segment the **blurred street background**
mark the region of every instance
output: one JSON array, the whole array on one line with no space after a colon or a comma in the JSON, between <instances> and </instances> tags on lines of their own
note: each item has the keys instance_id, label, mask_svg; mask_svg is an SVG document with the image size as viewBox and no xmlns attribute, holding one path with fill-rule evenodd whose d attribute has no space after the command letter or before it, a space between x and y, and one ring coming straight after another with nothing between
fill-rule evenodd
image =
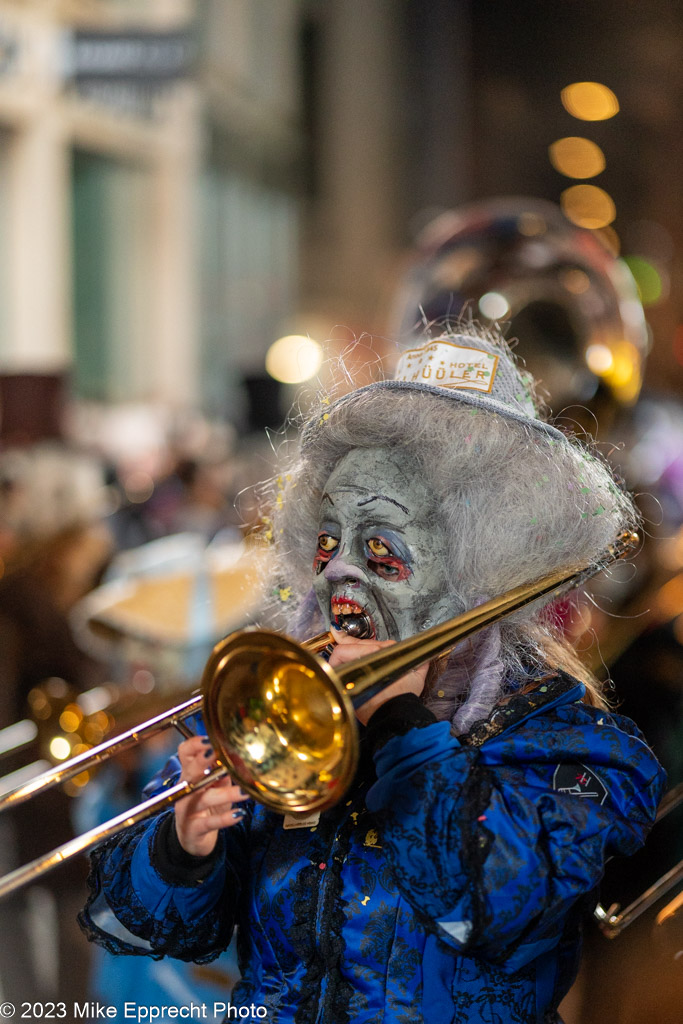
<instances>
[{"instance_id":1,"label":"blurred street background","mask_svg":"<svg viewBox=\"0 0 683 1024\"><path fill-rule=\"evenodd\" d=\"M0 770L2 791L171 705L196 688L206 656L219 637L258 618L260 570L268 519L256 484L277 473L277 448L312 391L333 386L334 366L344 359L343 388L365 384L430 322L463 313L483 324L499 323L542 385L546 402L565 427L590 434L639 498L644 520L643 551L567 615L567 628L594 671L612 680L611 700L641 726L677 786L683 777L683 10L670 0L517 0L0 0ZM75 924L88 867L81 857L0 905L0 1001L97 999L156 1003L226 1000L236 968L231 953L210 967L115 959L88 946ZM567 1024L680 1024L683 1011L683 912L656 917L681 883L621 936L609 941L587 917L585 962L564 1010ZM0 865L3 873L130 805L176 741L162 742L0 818ZM683 859L683 820L673 812L643 858L608 872L602 903L626 903Z\"/></svg>"}]
</instances>

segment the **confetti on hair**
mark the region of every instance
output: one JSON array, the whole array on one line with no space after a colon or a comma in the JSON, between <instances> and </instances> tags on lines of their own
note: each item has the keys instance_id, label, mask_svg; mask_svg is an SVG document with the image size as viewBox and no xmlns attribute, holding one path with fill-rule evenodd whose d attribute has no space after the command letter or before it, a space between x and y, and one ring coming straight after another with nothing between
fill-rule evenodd
<instances>
[{"instance_id":1,"label":"confetti on hair","mask_svg":"<svg viewBox=\"0 0 683 1024\"><path fill-rule=\"evenodd\" d=\"M261 528L260 535L267 543L272 544L274 539L272 520L267 516L263 516L261 522Z\"/></svg>"}]
</instances>

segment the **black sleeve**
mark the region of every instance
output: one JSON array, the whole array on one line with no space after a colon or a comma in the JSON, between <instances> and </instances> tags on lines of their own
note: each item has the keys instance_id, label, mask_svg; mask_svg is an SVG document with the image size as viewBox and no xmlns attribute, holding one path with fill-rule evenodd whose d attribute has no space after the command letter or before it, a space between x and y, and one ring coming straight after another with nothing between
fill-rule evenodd
<instances>
[{"instance_id":1,"label":"black sleeve","mask_svg":"<svg viewBox=\"0 0 683 1024\"><path fill-rule=\"evenodd\" d=\"M162 822L155 836L153 854L154 866L163 879L171 885L190 886L201 882L208 877L220 856L221 845L220 838L212 852L204 857L195 856L187 852L180 843L175 826L175 815L168 815Z\"/></svg>"},{"instance_id":2,"label":"black sleeve","mask_svg":"<svg viewBox=\"0 0 683 1024\"><path fill-rule=\"evenodd\" d=\"M437 722L436 716L422 704L420 697L412 693L405 693L392 698L380 706L372 715L367 726L367 741L373 753L378 750L394 736L403 735L413 728L422 728Z\"/></svg>"}]
</instances>

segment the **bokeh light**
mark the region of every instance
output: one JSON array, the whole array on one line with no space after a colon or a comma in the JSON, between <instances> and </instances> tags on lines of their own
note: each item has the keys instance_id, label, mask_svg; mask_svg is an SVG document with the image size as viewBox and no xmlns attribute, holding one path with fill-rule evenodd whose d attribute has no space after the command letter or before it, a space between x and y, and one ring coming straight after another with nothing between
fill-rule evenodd
<instances>
[{"instance_id":1,"label":"bokeh light","mask_svg":"<svg viewBox=\"0 0 683 1024\"><path fill-rule=\"evenodd\" d=\"M65 760L71 755L71 745L66 737L62 736L55 736L51 741L49 745L49 750L52 757L56 760Z\"/></svg>"},{"instance_id":2,"label":"bokeh light","mask_svg":"<svg viewBox=\"0 0 683 1024\"><path fill-rule=\"evenodd\" d=\"M619 112L619 103L615 94L606 86L597 82L575 82L564 88L561 93L561 100L564 107L570 114L578 119L589 121L596 121L609 119Z\"/></svg>"},{"instance_id":3,"label":"bokeh light","mask_svg":"<svg viewBox=\"0 0 683 1024\"><path fill-rule=\"evenodd\" d=\"M83 714L81 710L77 705L69 704L62 712L59 719L60 728L67 733L73 733L77 731L83 718Z\"/></svg>"},{"instance_id":4,"label":"bokeh light","mask_svg":"<svg viewBox=\"0 0 683 1024\"><path fill-rule=\"evenodd\" d=\"M602 189L594 185L575 185L563 191L561 198L561 207L566 217L578 226L590 229L602 228L611 223L616 215L616 209L613 201L609 194Z\"/></svg>"},{"instance_id":5,"label":"bokeh light","mask_svg":"<svg viewBox=\"0 0 683 1024\"><path fill-rule=\"evenodd\" d=\"M591 344L586 350L585 357L588 368L597 376L605 381L621 401L628 404L637 398L642 384L639 353L631 342L621 339L609 345L600 343Z\"/></svg>"},{"instance_id":6,"label":"bokeh light","mask_svg":"<svg viewBox=\"0 0 683 1024\"><path fill-rule=\"evenodd\" d=\"M506 316L510 311L510 306L508 301L502 293L490 291L482 295L478 303L481 313L490 320L498 320Z\"/></svg>"},{"instance_id":7,"label":"bokeh light","mask_svg":"<svg viewBox=\"0 0 683 1024\"><path fill-rule=\"evenodd\" d=\"M556 140L549 147L549 157L554 168L560 173L568 177L579 179L589 178L599 174L603 171L606 165L604 154L598 145L586 138L575 136L571 136Z\"/></svg>"},{"instance_id":8,"label":"bokeh light","mask_svg":"<svg viewBox=\"0 0 683 1024\"><path fill-rule=\"evenodd\" d=\"M569 292L575 295L581 295L588 291L591 286L590 280L586 272L579 268L570 268L563 272L560 276L563 285Z\"/></svg>"},{"instance_id":9,"label":"bokeh light","mask_svg":"<svg viewBox=\"0 0 683 1024\"><path fill-rule=\"evenodd\" d=\"M596 375L601 376L608 372L613 364L613 358L612 353L609 347L603 344L596 343L589 346L586 350L585 356L586 362L590 370Z\"/></svg>"},{"instance_id":10,"label":"bokeh light","mask_svg":"<svg viewBox=\"0 0 683 1024\"><path fill-rule=\"evenodd\" d=\"M660 589L656 596L656 600L659 612L666 618L670 618L678 615L683 612L683 574L679 573L665 584Z\"/></svg>"},{"instance_id":11,"label":"bokeh light","mask_svg":"<svg viewBox=\"0 0 683 1024\"><path fill-rule=\"evenodd\" d=\"M282 383L297 384L309 379L319 370L323 360L323 353L322 346L311 338L301 335L288 335L279 339L272 344L266 355L265 365L269 375Z\"/></svg>"},{"instance_id":12,"label":"bokeh light","mask_svg":"<svg viewBox=\"0 0 683 1024\"><path fill-rule=\"evenodd\" d=\"M628 267L636 283L641 301L644 306L653 305L662 297L663 289L663 283L661 275L655 266L647 260L638 256L624 256L623 261Z\"/></svg>"}]
</instances>

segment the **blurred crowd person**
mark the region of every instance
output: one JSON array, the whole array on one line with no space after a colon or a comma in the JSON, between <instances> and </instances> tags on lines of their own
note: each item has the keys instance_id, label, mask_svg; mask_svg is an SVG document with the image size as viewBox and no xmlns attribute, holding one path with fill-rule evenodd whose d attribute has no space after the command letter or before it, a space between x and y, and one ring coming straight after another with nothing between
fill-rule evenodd
<instances>
[{"instance_id":1,"label":"blurred crowd person","mask_svg":"<svg viewBox=\"0 0 683 1024\"><path fill-rule=\"evenodd\" d=\"M152 484L148 477L143 478L147 489L137 493L118 479L115 468L111 470L111 482L121 493L120 505L109 515L108 522L117 550L125 550L135 548L160 538L185 532L196 534L209 543L222 531L229 531L236 539L242 535L242 523L234 508L236 476L236 460L228 457L212 458L178 453L171 468Z\"/></svg>"},{"instance_id":2,"label":"blurred crowd person","mask_svg":"<svg viewBox=\"0 0 683 1024\"><path fill-rule=\"evenodd\" d=\"M69 610L98 582L111 554L111 536L102 521L101 495L102 483L98 465L52 447L5 453L0 460L0 556L3 562L0 583L0 640L3 654L0 664L0 728L11 724L26 713L26 700L31 689L51 677L59 677L78 690L94 685L101 675L101 669L76 646L68 621Z\"/></svg>"},{"instance_id":3,"label":"blurred crowd person","mask_svg":"<svg viewBox=\"0 0 683 1024\"><path fill-rule=\"evenodd\" d=\"M96 585L111 554L111 536L102 521L102 475L97 461L82 456L57 443L42 443L29 448L6 450L0 457L0 730L30 717L29 696L48 686L59 699L84 691L104 681L104 668L76 646L69 622L70 609ZM73 891L83 880L84 866L79 861L0 903L0 929L14 940L0 944L0 983L4 997L18 1002L27 997L54 999L57 992L75 998L83 995L83 972L69 968L69 955L74 949ZM28 862L70 838L69 798L59 789L0 816L2 873ZM34 748L8 753L1 762L3 776L21 768ZM58 732L56 720L44 724Z\"/></svg>"}]
</instances>

